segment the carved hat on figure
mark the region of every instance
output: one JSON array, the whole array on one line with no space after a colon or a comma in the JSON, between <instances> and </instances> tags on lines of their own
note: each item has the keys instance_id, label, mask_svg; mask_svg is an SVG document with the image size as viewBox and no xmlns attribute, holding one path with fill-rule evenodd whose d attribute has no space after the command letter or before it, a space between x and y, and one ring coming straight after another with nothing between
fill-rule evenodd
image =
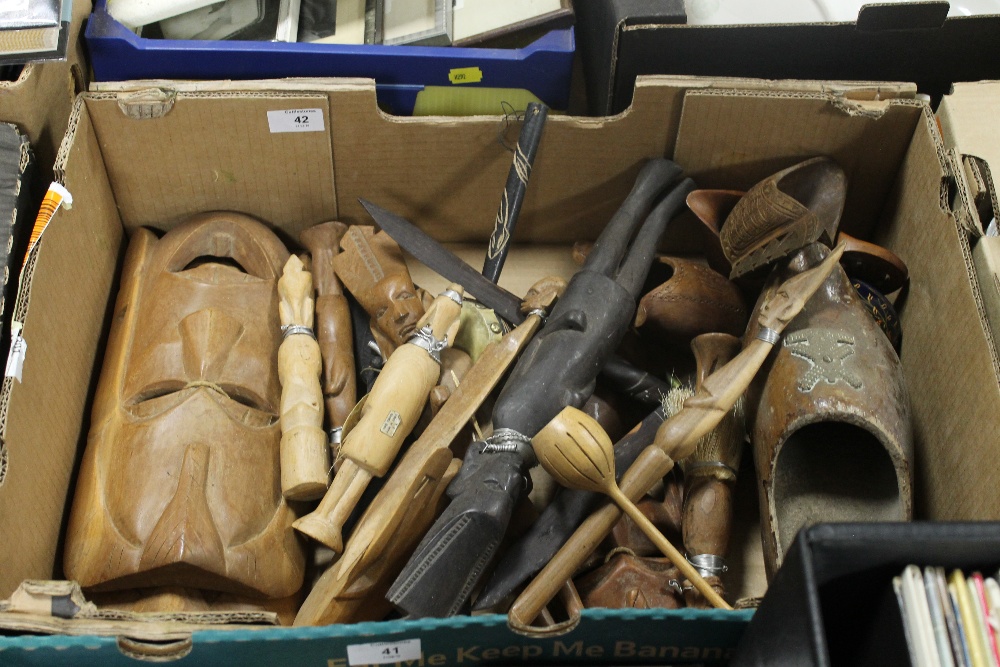
<instances>
[{"instance_id":1,"label":"carved hat on figure","mask_svg":"<svg viewBox=\"0 0 1000 667\"><path fill-rule=\"evenodd\" d=\"M349 291L371 317L372 333L384 356L388 356L415 332L417 321L424 315L425 309L411 278L398 244L383 232L375 233L372 227L352 225L341 241L342 251L333 261L338 276Z\"/></svg>"}]
</instances>

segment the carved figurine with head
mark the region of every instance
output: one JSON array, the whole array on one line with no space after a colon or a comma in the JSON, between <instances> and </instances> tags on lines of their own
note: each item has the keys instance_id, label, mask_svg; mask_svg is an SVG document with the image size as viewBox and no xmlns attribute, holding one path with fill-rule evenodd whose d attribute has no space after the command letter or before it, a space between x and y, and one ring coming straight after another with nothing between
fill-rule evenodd
<instances>
[{"instance_id":1,"label":"carved figurine with head","mask_svg":"<svg viewBox=\"0 0 1000 667\"><path fill-rule=\"evenodd\" d=\"M125 263L66 538L65 575L94 591L165 587L221 592L253 599L285 598L297 592L303 581L304 553L292 530L293 515L280 490L277 353L280 337L276 283L289 252L275 235L262 224L243 214L219 212L196 215L159 239L145 228L133 233Z\"/></svg>"},{"instance_id":2,"label":"carved figurine with head","mask_svg":"<svg viewBox=\"0 0 1000 667\"><path fill-rule=\"evenodd\" d=\"M371 317L371 331L385 359L414 333L417 321L424 315L425 307L413 283L398 245L384 232L375 233L373 227L351 226L341 241L342 252L334 259L334 267L343 284Z\"/></svg>"}]
</instances>

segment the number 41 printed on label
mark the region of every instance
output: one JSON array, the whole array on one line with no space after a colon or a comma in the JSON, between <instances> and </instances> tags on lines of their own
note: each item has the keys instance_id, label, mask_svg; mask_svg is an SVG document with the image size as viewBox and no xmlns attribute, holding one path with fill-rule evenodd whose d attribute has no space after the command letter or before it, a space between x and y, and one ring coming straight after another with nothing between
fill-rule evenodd
<instances>
[{"instance_id":1,"label":"number 41 printed on label","mask_svg":"<svg viewBox=\"0 0 1000 667\"><path fill-rule=\"evenodd\" d=\"M349 645L347 649L347 658L349 666L384 664L419 660L421 656L421 639L409 639L396 642L383 642Z\"/></svg>"}]
</instances>

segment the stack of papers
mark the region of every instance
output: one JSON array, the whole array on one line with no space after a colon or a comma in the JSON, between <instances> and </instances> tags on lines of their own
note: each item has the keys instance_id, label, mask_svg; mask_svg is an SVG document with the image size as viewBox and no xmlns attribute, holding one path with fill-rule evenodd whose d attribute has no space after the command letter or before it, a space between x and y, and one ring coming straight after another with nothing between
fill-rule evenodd
<instances>
[{"instance_id":1,"label":"stack of papers","mask_svg":"<svg viewBox=\"0 0 1000 667\"><path fill-rule=\"evenodd\" d=\"M1000 667L1000 584L995 576L985 576L977 571L967 575L958 569L948 573L942 567L926 567L922 569L915 565L908 565L902 574L893 579L893 586L900 608L911 661L914 667Z\"/></svg>"}]
</instances>

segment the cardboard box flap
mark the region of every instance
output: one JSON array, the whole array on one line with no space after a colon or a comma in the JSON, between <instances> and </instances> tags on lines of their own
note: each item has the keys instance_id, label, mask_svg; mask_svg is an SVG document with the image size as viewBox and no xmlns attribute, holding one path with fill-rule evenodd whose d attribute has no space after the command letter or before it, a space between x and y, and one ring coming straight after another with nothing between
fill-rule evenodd
<instances>
[{"instance_id":1,"label":"cardboard box flap","mask_svg":"<svg viewBox=\"0 0 1000 667\"><path fill-rule=\"evenodd\" d=\"M228 93L163 91L158 101L151 91L141 97L134 93L88 93L84 97L93 122L126 230L146 225L164 231L195 212L220 209L239 210L296 234L306 225L337 218L332 149L329 130L330 110L326 95L314 92ZM213 127L210 140L192 145L184 139L197 128ZM170 195L182 190L191 194L183 198ZM239 96L244 102L237 106L229 102ZM174 104L182 98L186 104Z\"/></svg>"},{"instance_id":2,"label":"cardboard box flap","mask_svg":"<svg viewBox=\"0 0 1000 667\"><path fill-rule=\"evenodd\" d=\"M982 81L971 83L956 83L951 94L943 97L938 112L941 123L941 131L947 147L954 147L963 153L977 155L1000 170L1000 138L996 131L995 116L1000 104L1000 81Z\"/></svg>"},{"instance_id":3,"label":"cardboard box flap","mask_svg":"<svg viewBox=\"0 0 1000 667\"><path fill-rule=\"evenodd\" d=\"M139 658L150 657L140 650L145 642L167 642L190 639L193 632L210 628L221 631L271 627L279 624L278 615L273 612L248 611L208 612L133 612L102 608L87 600L77 582L61 580L25 580L7 600L0 600L0 628L11 631L51 634L111 636L126 636L138 645Z\"/></svg>"},{"instance_id":4,"label":"cardboard box flap","mask_svg":"<svg viewBox=\"0 0 1000 667\"><path fill-rule=\"evenodd\" d=\"M831 93L810 93L721 90L691 90L686 96L674 159L685 167L700 186L706 188L747 189L763 178L797 162L818 155L827 155L836 160L846 172L849 184L847 200L841 222L841 230L866 239L872 233L916 125L921 118L924 105L916 100L889 100L881 103L881 112L851 104ZM747 160L748 156L768 156L763 159Z\"/></svg>"},{"instance_id":5,"label":"cardboard box flap","mask_svg":"<svg viewBox=\"0 0 1000 667\"><path fill-rule=\"evenodd\" d=\"M57 545L78 445L83 440L89 423L86 406L96 374L108 309L113 305L112 293L123 235L112 192L90 123L83 121L88 109L78 99L65 141L74 146L70 156L82 169L64 183L78 204L72 209L60 209L47 228L22 279L16 315L24 324L22 335L27 345L21 383L5 377L0 403L3 454L7 463L0 485L0 533L6 543L19 545L5 556L4 568L0 568L0 595L6 596L25 578L50 578L60 566ZM80 220L94 215L96 226ZM59 257L74 257L81 261L67 262Z\"/></svg>"},{"instance_id":6,"label":"cardboard box flap","mask_svg":"<svg viewBox=\"0 0 1000 667\"><path fill-rule=\"evenodd\" d=\"M955 167L957 184L954 195L962 204L958 207L965 237L962 241L971 284L981 320L981 326L989 340L992 366L995 370L994 385L1000 382L1000 354L997 349L997 335L1000 330L1000 279L997 272L1000 267L1000 238L985 235L990 224L1000 210L994 174L1000 173L1000 141L994 129L996 112L1000 109L1000 81L956 84L952 93L943 98L938 110L938 124Z\"/></svg>"},{"instance_id":7,"label":"cardboard box flap","mask_svg":"<svg viewBox=\"0 0 1000 667\"><path fill-rule=\"evenodd\" d=\"M941 28L948 16L950 5L946 0L936 2L927 2L876 4L867 4L862 6L859 11L856 24L859 31L868 32L878 32L908 30L928 30Z\"/></svg>"},{"instance_id":8,"label":"cardboard box flap","mask_svg":"<svg viewBox=\"0 0 1000 667\"><path fill-rule=\"evenodd\" d=\"M251 213L287 230L290 219L312 223L336 217L350 223L372 224L357 198L365 197L414 221L445 242L482 241L489 236L512 155L502 142L516 143L518 125L512 118L493 116L461 117L397 117L382 112L377 105L374 80L304 78L266 81L175 82L147 81L96 84L86 97L108 162L131 165L111 172L126 227L148 224L164 229L192 211L226 199L251 183L243 172L245 164L261 164L263 159L239 157L239 123L260 122L249 118L219 120L211 100L245 98L259 110L244 112L261 117L277 99L305 101L321 94L327 101L332 172L323 165L322 143L317 134L314 141L303 140L314 154L291 148L288 163L303 166L292 184L290 174L259 173L253 182L274 195L271 207ZM635 106L612 118L582 118L550 115L523 208L516 242L562 242L595 236L611 216L644 160L671 152L685 84L648 87ZM128 160L120 159L164 131L179 137L194 124L223 122L218 141L191 156L147 154ZM204 196L179 208L152 212L141 203L171 187L171 174L196 184ZM336 173L336 188L328 188L335 201L313 211L284 200L306 181L316 188ZM207 174L184 174L184 161L200 165L206 155L225 165ZM121 132L117 125L121 113L138 119ZM496 191L496 200L469 194ZM176 104L180 100L199 100L197 112L190 104ZM184 107L183 119L168 109ZM470 145L486 147L472 153ZM113 125L120 131L100 131ZM562 178L567 171L577 177ZM600 162L588 158L600 154Z\"/></svg>"},{"instance_id":9,"label":"cardboard box flap","mask_svg":"<svg viewBox=\"0 0 1000 667\"><path fill-rule=\"evenodd\" d=\"M779 80L718 76L706 77L664 74L666 75L640 75L636 81L636 88L651 86L669 86L687 89L735 89L748 90L826 93L846 100L867 101L876 101L892 99L914 99L917 93L916 84L907 82L787 79Z\"/></svg>"},{"instance_id":10,"label":"cardboard box flap","mask_svg":"<svg viewBox=\"0 0 1000 667\"><path fill-rule=\"evenodd\" d=\"M372 224L357 198L364 197L407 218L443 242L480 242L490 237L512 155L507 146L516 143L518 124L498 116L406 118L385 115L376 109L373 92L352 91L332 101L336 171L341 219L354 223ZM671 153L684 87L663 86L644 88L631 108L614 117L594 118L549 115L532 171L514 239L515 243L563 243L596 237L631 187L642 163L648 158Z\"/></svg>"},{"instance_id":11,"label":"cardboard box flap","mask_svg":"<svg viewBox=\"0 0 1000 667\"><path fill-rule=\"evenodd\" d=\"M996 189L996 174L1000 174L1000 139L995 130L995 116L1000 107L1000 82L985 81L973 83L957 83L952 93L943 98L938 110L940 127L946 146L962 155L969 189L967 193L973 203L972 211L978 214L976 233L981 235L990 222L1000 211Z\"/></svg>"},{"instance_id":12,"label":"cardboard box flap","mask_svg":"<svg viewBox=\"0 0 1000 667\"><path fill-rule=\"evenodd\" d=\"M356 199L362 196L406 217L443 242L473 242L485 240L492 229L501 190L512 157L497 138L506 121L491 117L419 119L387 116L374 108L374 91L353 90L331 98L340 213L345 221L368 224L370 220ZM595 118L550 115L535 162L514 242L562 243L595 238L629 190L641 163L649 157L673 155L685 96L689 91L723 84L709 79L666 77L639 77L632 105L616 116ZM891 84L882 88L867 82L788 82L789 91L823 91L849 105L856 95L859 114L865 101L899 96L912 97L915 89L909 84ZM769 83L759 80L728 79L728 88L763 89ZM505 131L508 143L516 141L516 126ZM496 199L469 194L496 191ZM472 154L463 148L469 145L486 147ZM441 142L441 128L446 127L449 140ZM905 145L904 128L900 126L901 145ZM916 118L916 101L908 113Z\"/></svg>"},{"instance_id":13,"label":"cardboard box flap","mask_svg":"<svg viewBox=\"0 0 1000 667\"><path fill-rule=\"evenodd\" d=\"M990 329L984 326L979 290L973 275L968 235L960 227L950 209L949 191L954 185L940 142L934 141L936 124L928 109L921 122L928 123L932 131L916 133L898 174L897 187L890 196L886 215L912 224L891 226L877 239L892 248L910 266L910 285L901 298L900 316L904 334L901 357L910 393L915 441L917 517L938 520L983 520L997 517L1000 503L996 495L982 492L996 484L994 467L982 463L993 456L993 438L983 438L984 428L991 428L983 419L1000 413L1000 370ZM901 183L911 183L906 198L898 194Z\"/></svg>"}]
</instances>

